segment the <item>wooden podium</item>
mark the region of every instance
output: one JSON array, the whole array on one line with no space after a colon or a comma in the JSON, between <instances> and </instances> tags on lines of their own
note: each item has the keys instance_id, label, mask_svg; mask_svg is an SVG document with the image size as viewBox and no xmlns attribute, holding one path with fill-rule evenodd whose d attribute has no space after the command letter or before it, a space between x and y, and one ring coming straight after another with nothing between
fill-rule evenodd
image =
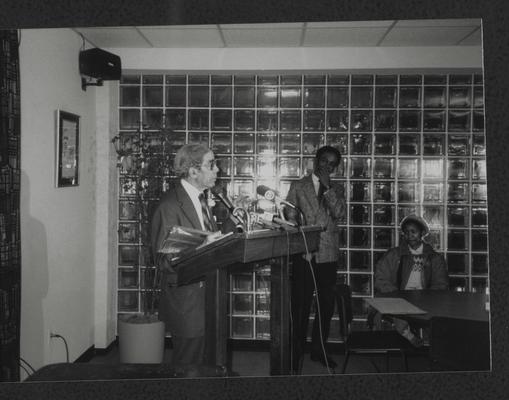
<instances>
[{"instance_id":1,"label":"wooden podium","mask_svg":"<svg viewBox=\"0 0 509 400\"><path fill-rule=\"evenodd\" d=\"M231 367L227 360L228 327L227 320L227 281L228 271L241 269L248 263L264 261L271 265L270 320L270 375L284 375L290 373L290 342L289 303L290 297L288 256L295 254L315 251L318 247L319 237L322 228L318 226L305 226L298 228L290 228L286 230L272 230L266 229L234 234L187 253L182 253L180 258L173 262L179 285L204 280L206 285L205 364Z\"/></svg>"}]
</instances>

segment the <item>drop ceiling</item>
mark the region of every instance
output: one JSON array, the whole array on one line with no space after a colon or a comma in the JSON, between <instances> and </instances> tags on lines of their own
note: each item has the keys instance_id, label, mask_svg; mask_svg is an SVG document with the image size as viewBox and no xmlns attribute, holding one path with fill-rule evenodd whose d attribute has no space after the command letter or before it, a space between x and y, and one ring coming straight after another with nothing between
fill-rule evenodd
<instances>
[{"instance_id":1,"label":"drop ceiling","mask_svg":"<svg viewBox=\"0 0 509 400\"><path fill-rule=\"evenodd\" d=\"M97 27L89 28L72 28L92 46L104 48L249 48L272 47L383 47L412 46L481 46L481 21L477 19L441 19L439 20L393 20L381 21L278 23L209 25Z\"/></svg>"}]
</instances>

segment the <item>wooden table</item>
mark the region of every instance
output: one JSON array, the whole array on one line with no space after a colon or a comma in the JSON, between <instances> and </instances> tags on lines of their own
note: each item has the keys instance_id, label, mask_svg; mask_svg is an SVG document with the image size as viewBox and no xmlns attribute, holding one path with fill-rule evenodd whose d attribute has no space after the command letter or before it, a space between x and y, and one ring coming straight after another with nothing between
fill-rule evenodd
<instances>
[{"instance_id":1,"label":"wooden table","mask_svg":"<svg viewBox=\"0 0 509 400\"><path fill-rule=\"evenodd\" d=\"M377 297L396 297L404 299L427 313L423 314L391 315L406 320L412 325L418 327L425 327L430 329L430 356L432 361L449 370L490 370L490 342L489 313L485 308L486 296L480 293L426 290L412 290L408 291L400 291L378 295Z\"/></svg>"}]
</instances>

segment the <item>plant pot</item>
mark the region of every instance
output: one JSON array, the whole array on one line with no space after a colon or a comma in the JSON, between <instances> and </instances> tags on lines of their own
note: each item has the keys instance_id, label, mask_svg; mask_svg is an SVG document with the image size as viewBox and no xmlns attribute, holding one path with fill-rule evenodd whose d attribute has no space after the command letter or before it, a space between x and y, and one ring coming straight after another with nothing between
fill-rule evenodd
<instances>
[{"instance_id":1,"label":"plant pot","mask_svg":"<svg viewBox=\"0 0 509 400\"><path fill-rule=\"evenodd\" d=\"M149 317L141 315L136 315L124 321L119 320L118 323L119 350L121 363L162 363L164 354L165 330L164 322L160 321L154 316Z\"/></svg>"}]
</instances>

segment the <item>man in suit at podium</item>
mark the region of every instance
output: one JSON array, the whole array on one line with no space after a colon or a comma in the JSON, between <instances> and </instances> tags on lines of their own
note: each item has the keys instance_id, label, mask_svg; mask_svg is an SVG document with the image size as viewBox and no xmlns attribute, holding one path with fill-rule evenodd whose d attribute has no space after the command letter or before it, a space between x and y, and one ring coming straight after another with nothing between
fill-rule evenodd
<instances>
[{"instance_id":1,"label":"man in suit at podium","mask_svg":"<svg viewBox=\"0 0 509 400\"><path fill-rule=\"evenodd\" d=\"M170 229L177 226L202 230L211 232L207 239L213 240L220 235L213 217L210 211L204 191L214 186L218 171L214 154L208 147L196 144L186 144L180 148L175 157L174 166L176 174L181 179L164 194L153 215L151 227L151 241L155 264L163 271L161 282L161 296L159 304L159 319L165 322L166 330L171 332L173 345L172 363L180 365L202 364L204 352L205 310L205 289L203 281L177 287L177 275L171 264L171 254L164 254L158 252L165 237Z\"/></svg>"},{"instance_id":2,"label":"man in suit at podium","mask_svg":"<svg viewBox=\"0 0 509 400\"><path fill-rule=\"evenodd\" d=\"M292 329L292 372L300 375L302 367L304 348L306 342L310 309L315 288L318 294L317 311L314 321L312 333L311 359L321 363L329 368L335 368L336 362L326 354L326 345L332 316L334 309L334 291L339 255L339 235L337 227L338 221L343 218L346 212L346 206L343 187L331 181L330 176L337 168L341 159L341 154L336 148L329 146L319 148L315 156L313 173L297 181L292 182L286 200L300 209L306 220L300 222L307 225L319 225L325 229L320 235L319 249L310 255L297 255L293 257L291 297ZM296 220L298 217L293 210L287 209L289 213L288 218Z\"/></svg>"}]
</instances>

